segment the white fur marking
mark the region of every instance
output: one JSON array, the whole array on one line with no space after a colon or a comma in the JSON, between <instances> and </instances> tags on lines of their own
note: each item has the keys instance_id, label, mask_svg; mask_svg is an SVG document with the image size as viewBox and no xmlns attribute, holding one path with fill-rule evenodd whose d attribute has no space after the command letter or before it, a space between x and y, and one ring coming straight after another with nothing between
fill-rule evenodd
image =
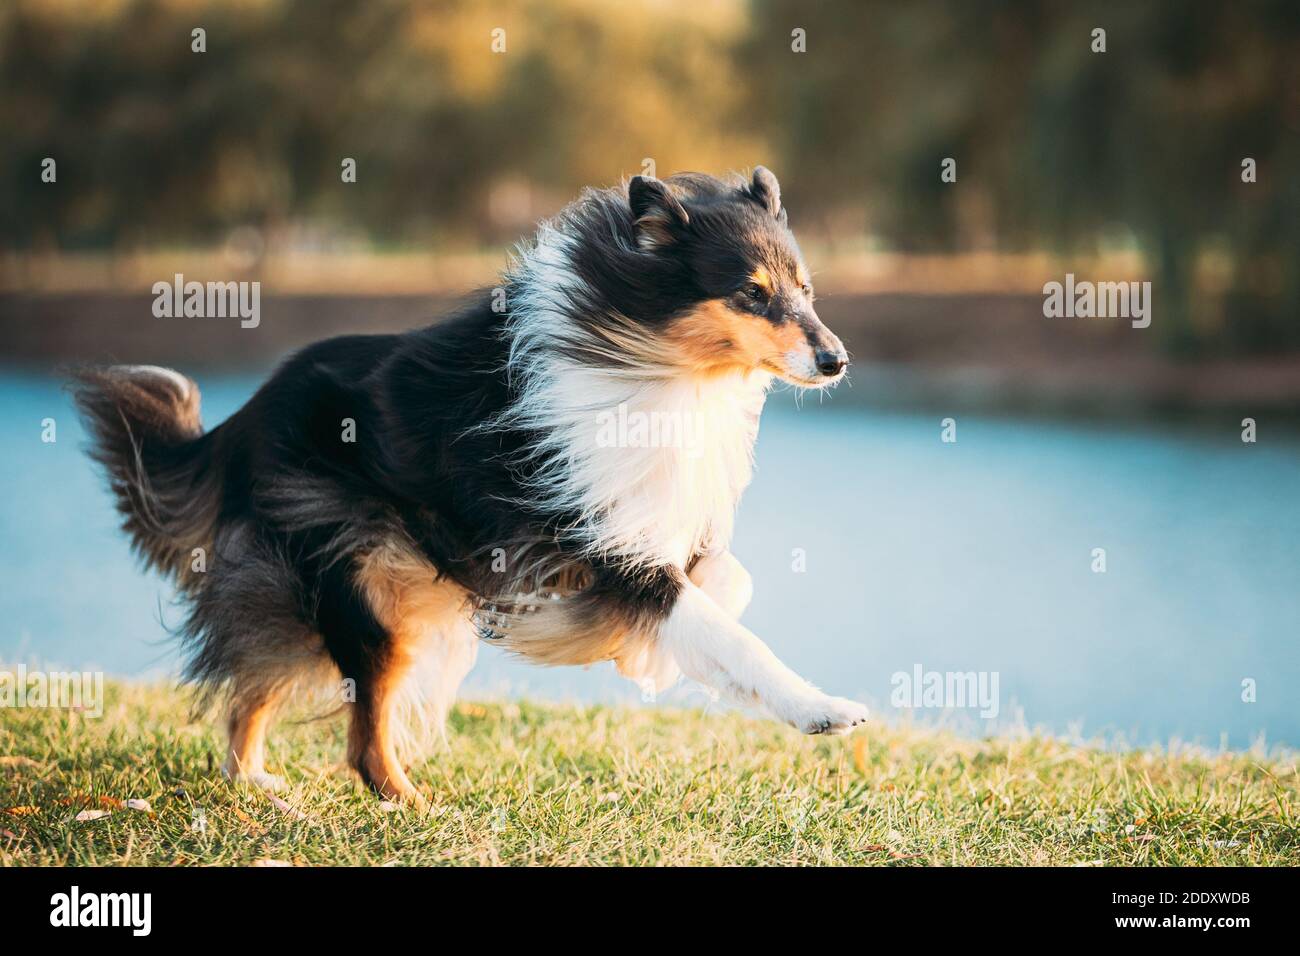
<instances>
[{"instance_id":1,"label":"white fur marking","mask_svg":"<svg viewBox=\"0 0 1300 956\"><path fill-rule=\"evenodd\" d=\"M577 535L587 549L638 563L683 565L696 549L725 547L732 533L734 510L752 474L752 449L770 375L765 373L737 374L697 382L666 368L644 368L630 363L601 368L581 363L568 353L573 349L626 361L617 341L604 340L573 318L568 309L591 296L569 266L568 235L544 224L533 247L523 251L516 270L518 288L508 328L510 343L509 373L520 389L520 398L499 421L532 429L540 436L527 452L533 472L526 486L538 502L556 513L578 513ZM627 414L659 415L694 424L691 446L608 447L599 442L601 414L617 412L622 404ZM626 336L640 334L628 322ZM611 327L618 328L618 317L610 317Z\"/></svg>"},{"instance_id":2,"label":"white fur marking","mask_svg":"<svg viewBox=\"0 0 1300 956\"><path fill-rule=\"evenodd\" d=\"M190 388L190 384L187 378L174 370L154 365L129 365L121 367L130 374L149 374L166 378L173 382L179 390L182 399L188 396Z\"/></svg>"},{"instance_id":3,"label":"white fur marking","mask_svg":"<svg viewBox=\"0 0 1300 956\"><path fill-rule=\"evenodd\" d=\"M742 702L760 704L775 717L806 733L845 733L868 718L867 708L856 702L826 695L793 672L756 636L736 622L694 584L687 584L660 630L660 640L673 655L683 673Z\"/></svg>"},{"instance_id":4,"label":"white fur marking","mask_svg":"<svg viewBox=\"0 0 1300 956\"><path fill-rule=\"evenodd\" d=\"M721 551L702 556L690 571L689 577L698 587L732 618L739 619L752 598L753 592L752 578L740 562L728 551Z\"/></svg>"},{"instance_id":5,"label":"white fur marking","mask_svg":"<svg viewBox=\"0 0 1300 956\"><path fill-rule=\"evenodd\" d=\"M813 354L811 348L797 350L792 350L784 354L783 360L786 370L797 377L809 381L815 381L823 377L816 367Z\"/></svg>"}]
</instances>

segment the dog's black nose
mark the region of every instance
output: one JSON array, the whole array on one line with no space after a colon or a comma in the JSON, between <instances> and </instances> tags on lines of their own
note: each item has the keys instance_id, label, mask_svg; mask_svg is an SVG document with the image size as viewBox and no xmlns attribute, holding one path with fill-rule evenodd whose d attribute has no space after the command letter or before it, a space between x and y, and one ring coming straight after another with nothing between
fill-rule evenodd
<instances>
[{"instance_id":1,"label":"dog's black nose","mask_svg":"<svg viewBox=\"0 0 1300 956\"><path fill-rule=\"evenodd\" d=\"M819 350L815 356L815 362L818 372L825 376L829 377L837 375L847 367L848 363L847 358L843 353Z\"/></svg>"}]
</instances>

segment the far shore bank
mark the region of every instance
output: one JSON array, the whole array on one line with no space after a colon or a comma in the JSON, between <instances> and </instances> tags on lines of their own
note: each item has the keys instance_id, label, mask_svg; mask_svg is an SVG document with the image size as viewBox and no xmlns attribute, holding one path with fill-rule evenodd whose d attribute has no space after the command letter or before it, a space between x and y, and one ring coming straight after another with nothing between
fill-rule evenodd
<instances>
[{"instance_id":1,"label":"far shore bank","mask_svg":"<svg viewBox=\"0 0 1300 956\"><path fill-rule=\"evenodd\" d=\"M1158 313L1151 329L1137 329L1121 319L1045 319L1041 295L1030 293L837 293L832 290L818 300L819 314L844 340L855 362L849 385L837 389L835 405L1106 417L1182 416L1224 419L1265 416L1300 421L1300 353L1263 357L1227 356L1180 360L1159 347ZM0 366L45 374L71 362L120 362L171 365L196 374L262 372L290 352L312 342L341 334L397 332L429 324L455 309L464 294L422 293L371 295L278 293L268 288L260 297L260 318L255 328L242 328L238 318L157 318L153 313L154 297L148 292L0 292Z\"/></svg>"}]
</instances>

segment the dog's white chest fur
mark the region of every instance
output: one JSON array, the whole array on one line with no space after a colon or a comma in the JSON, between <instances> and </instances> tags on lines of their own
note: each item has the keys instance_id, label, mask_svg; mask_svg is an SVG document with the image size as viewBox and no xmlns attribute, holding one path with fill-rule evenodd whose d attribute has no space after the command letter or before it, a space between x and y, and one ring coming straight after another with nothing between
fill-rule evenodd
<instances>
[{"instance_id":1,"label":"dog's white chest fur","mask_svg":"<svg viewBox=\"0 0 1300 956\"><path fill-rule=\"evenodd\" d=\"M602 553L641 562L683 565L697 548L724 547L730 539L736 505L752 474L752 457L759 419L770 377L764 373L738 374L694 381L681 379L637 380L603 370L572 366L551 369L545 385L529 390L529 419L542 427L535 460L543 465L533 479L552 506L581 516L577 531L587 547Z\"/></svg>"},{"instance_id":2,"label":"dog's white chest fur","mask_svg":"<svg viewBox=\"0 0 1300 956\"><path fill-rule=\"evenodd\" d=\"M599 335L567 313L565 304L590 298L590 291L570 266L574 239L544 224L534 245L523 253L509 328L511 340L509 367L521 394L500 420L530 429L536 436L526 454L528 474L520 477L533 498L558 516L578 517L571 531L588 551L639 563L683 565L697 547L725 547L731 536L735 507L751 476L753 447L760 413L772 376L760 371L703 377L676 376L663 367L639 367L627 355L652 352L657 344L610 316ZM593 361L576 361L574 353L590 356Z\"/></svg>"},{"instance_id":3,"label":"dog's white chest fur","mask_svg":"<svg viewBox=\"0 0 1300 956\"><path fill-rule=\"evenodd\" d=\"M591 507L593 534L613 553L684 565L695 550L726 546L730 539L736 505L752 474L752 454L767 381L737 374L703 381L667 381L608 396L618 400L600 417L592 445L573 435L580 465L572 474L574 489Z\"/></svg>"}]
</instances>

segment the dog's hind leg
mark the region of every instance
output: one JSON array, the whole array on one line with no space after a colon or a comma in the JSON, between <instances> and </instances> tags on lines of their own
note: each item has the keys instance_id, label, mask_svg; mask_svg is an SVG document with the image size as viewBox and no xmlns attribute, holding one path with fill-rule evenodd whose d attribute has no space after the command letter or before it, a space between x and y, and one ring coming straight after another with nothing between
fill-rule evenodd
<instances>
[{"instance_id":1,"label":"dog's hind leg","mask_svg":"<svg viewBox=\"0 0 1300 956\"><path fill-rule=\"evenodd\" d=\"M367 785L384 797L418 804L423 800L407 776L398 758L394 735L394 724L398 690L411 662L391 655L370 673L357 678L357 698L353 705L348 742L348 760Z\"/></svg>"},{"instance_id":2,"label":"dog's hind leg","mask_svg":"<svg viewBox=\"0 0 1300 956\"><path fill-rule=\"evenodd\" d=\"M478 630L465 608L458 602L453 612L437 625L422 650L417 678L423 686L414 690L422 690L427 712L437 724L437 730L445 737L445 718L455 700L460 685L475 663L479 643Z\"/></svg>"},{"instance_id":3,"label":"dog's hind leg","mask_svg":"<svg viewBox=\"0 0 1300 956\"><path fill-rule=\"evenodd\" d=\"M230 780L248 783L266 790L280 790L286 785L283 778L267 772L265 766L265 737L268 726L284 696L284 688L280 686L258 687L248 694L233 697L228 718L229 748L223 771Z\"/></svg>"},{"instance_id":4,"label":"dog's hind leg","mask_svg":"<svg viewBox=\"0 0 1300 956\"><path fill-rule=\"evenodd\" d=\"M462 589L438 578L434 569L410 551L393 544L378 547L358 561L353 578L373 625L364 625L368 652L345 668L345 674L356 677L356 697L349 736L349 760L367 784L383 796L418 803L422 801L402 767L398 751L408 751L411 738L401 718L416 717L428 728L434 724L439 729L461 680L472 665L477 645Z\"/></svg>"},{"instance_id":5,"label":"dog's hind leg","mask_svg":"<svg viewBox=\"0 0 1300 956\"><path fill-rule=\"evenodd\" d=\"M191 653L185 676L202 688L204 704L223 699L227 702L228 753L222 769L228 778L268 789L278 789L284 782L265 770L265 734L281 704L332 677L319 635L302 620L296 593L300 584L295 571L278 551L246 524L231 524L220 529L213 543L209 569L203 573L183 633Z\"/></svg>"}]
</instances>

